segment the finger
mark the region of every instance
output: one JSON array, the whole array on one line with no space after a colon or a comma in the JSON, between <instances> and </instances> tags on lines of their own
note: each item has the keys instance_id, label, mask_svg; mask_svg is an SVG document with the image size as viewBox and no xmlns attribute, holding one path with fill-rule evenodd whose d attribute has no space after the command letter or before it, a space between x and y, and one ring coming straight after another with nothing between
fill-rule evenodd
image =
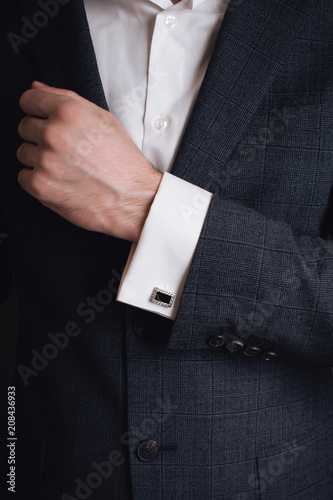
<instances>
[{"instance_id":1,"label":"finger","mask_svg":"<svg viewBox=\"0 0 333 500\"><path fill-rule=\"evenodd\" d=\"M61 89L57 89L50 87L45 87L45 90L32 88L23 93L19 101L19 104L22 110L28 115L40 118L47 118L56 110L59 105L59 102L66 97L74 98L76 100L80 100L84 99L70 91L68 91Z\"/></svg>"},{"instance_id":2,"label":"finger","mask_svg":"<svg viewBox=\"0 0 333 500\"><path fill-rule=\"evenodd\" d=\"M18 148L17 153L17 159L24 165L28 167L33 167L37 166L38 145L32 144L25 142Z\"/></svg>"},{"instance_id":3,"label":"finger","mask_svg":"<svg viewBox=\"0 0 333 500\"><path fill-rule=\"evenodd\" d=\"M39 118L48 118L53 111L56 107L57 100L55 96L44 91L35 89L30 89L23 93L19 101L19 104L21 108L27 115L32 116Z\"/></svg>"},{"instance_id":4,"label":"finger","mask_svg":"<svg viewBox=\"0 0 333 500\"><path fill-rule=\"evenodd\" d=\"M33 174L33 169L29 169L25 168L20 171L17 178L19 183L22 188L30 194L32 194L32 192L30 188L32 176Z\"/></svg>"},{"instance_id":5,"label":"finger","mask_svg":"<svg viewBox=\"0 0 333 500\"><path fill-rule=\"evenodd\" d=\"M46 178L34 169L24 168L19 173L17 179L20 185L25 191L45 205L48 201L49 196L47 193L47 182Z\"/></svg>"},{"instance_id":6,"label":"finger","mask_svg":"<svg viewBox=\"0 0 333 500\"><path fill-rule=\"evenodd\" d=\"M21 138L28 142L38 144L40 141L40 136L42 128L45 124L45 120L42 120L39 118L27 116L27 117L23 118L19 124L18 128L18 132Z\"/></svg>"}]
</instances>

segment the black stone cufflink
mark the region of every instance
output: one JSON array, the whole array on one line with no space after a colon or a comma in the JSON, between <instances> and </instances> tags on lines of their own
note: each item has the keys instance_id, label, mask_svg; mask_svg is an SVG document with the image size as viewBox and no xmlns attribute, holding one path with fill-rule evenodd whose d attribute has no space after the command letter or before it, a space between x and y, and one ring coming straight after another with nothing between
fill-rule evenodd
<instances>
[{"instance_id":1,"label":"black stone cufflink","mask_svg":"<svg viewBox=\"0 0 333 500\"><path fill-rule=\"evenodd\" d=\"M152 303L166 307L171 307L174 301L175 297L176 294L165 291L155 287L150 298L150 300Z\"/></svg>"}]
</instances>

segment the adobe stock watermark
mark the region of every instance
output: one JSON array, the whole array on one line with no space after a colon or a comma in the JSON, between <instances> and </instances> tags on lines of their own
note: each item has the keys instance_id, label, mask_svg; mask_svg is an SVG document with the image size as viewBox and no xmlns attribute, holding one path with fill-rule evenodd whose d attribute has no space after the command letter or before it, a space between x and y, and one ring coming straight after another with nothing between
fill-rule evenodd
<instances>
[{"instance_id":1,"label":"adobe stock watermark","mask_svg":"<svg viewBox=\"0 0 333 500\"><path fill-rule=\"evenodd\" d=\"M291 443L286 442L282 443L281 447L286 449L277 456L270 458L264 466L260 467L257 461L258 474L251 474L248 478L248 485L251 490L258 491L262 494L266 491L269 495L268 487L273 484L276 479L284 473L287 469L291 469L293 464L307 447L305 445L297 446L296 438L295 437ZM237 495L235 500L249 500L254 496L246 492L242 492Z\"/></svg>"},{"instance_id":2,"label":"adobe stock watermark","mask_svg":"<svg viewBox=\"0 0 333 500\"><path fill-rule=\"evenodd\" d=\"M323 271L325 264L329 263L333 258L333 239L330 234L326 240L319 238L315 238L318 244L314 250L311 249L311 237L305 237L309 244L307 248L303 254L302 268L312 275L320 275L320 271Z\"/></svg>"},{"instance_id":3,"label":"adobe stock watermark","mask_svg":"<svg viewBox=\"0 0 333 500\"><path fill-rule=\"evenodd\" d=\"M76 146L76 152L81 156L81 160L79 163L80 164L84 163L86 157L93 154L94 150L101 144L104 138L105 134L112 132L114 128L114 124L112 122L112 118L110 114L110 120L103 119L99 121L98 126L98 130L89 133L88 137L79 141ZM71 157L69 157L67 161L71 161ZM78 163L77 158L75 158L76 163Z\"/></svg>"},{"instance_id":4,"label":"adobe stock watermark","mask_svg":"<svg viewBox=\"0 0 333 500\"><path fill-rule=\"evenodd\" d=\"M125 459L119 450L113 450L109 455L108 459L98 463L96 461L92 462L91 467L92 470L83 481L79 476L75 480L76 486L74 494L74 497L66 492L61 495L61 500L86 500L91 497L92 492L100 487L104 481L111 477L115 467L121 466L125 461Z\"/></svg>"},{"instance_id":5,"label":"adobe stock watermark","mask_svg":"<svg viewBox=\"0 0 333 500\"><path fill-rule=\"evenodd\" d=\"M333 241L331 237L326 240L317 239L318 244L314 249L311 238L307 236L308 246L302 255L302 259L297 267L295 263L288 269L281 270L280 277L280 287L276 289L272 288L269 292L264 302L257 300L255 306L255 311L244 317L240 314L236 320L236 336L228 332L228 341L240 339L246 341L251 335L251 334L264 326L272 316L277 308L283 308L286 304L288 297L286 291L293 295L301 293L302 287L302 282L305 278L321 280L325 264L329 262L333 259ZM239 310L243 309L241 301L239 303ZM271 267L274 267L272 262Z\"/></svg>"},{"instance_id":6,"label":"adobe stock watermark","mask_svg":"<svg viewBox=\"0 0 333 500\"><path fill-rule=\"evenodd\" d=\"M169 72L162 71L158 65L154 68L149 68L149 72L148 85L146 84L146 80L140 84L133 87L129 93L121 95L119 98L113 100L110 104L110 110L122 124L140 104L146 100L147 96L147 92L152 92L159 88L160 85L170 76Z\"/></svg>"},{"instance_id":7,"label":"adobe stock watermark","mask_svg":"<svg viewBox=\"0 0 333 500\"><path fill-rule=\"evenodd\" d=\"M125 431L121 437L121 444L130 447L130 450L134 451L137 443L148 438L158 432L160 424L165 423L171 415L178 409L178 405L172 403L169 395L163 397L163 399L158 398L155 400L157 405L151 413L143 418L140 425L131 428L127 431Z\"/></svg>"},{"instance_id":8,"label":"adobe stock watermark","mask_svg":"<svg viewBox=\"0 0 333 500\"><path fill-rule=\"evenodd\" d=\"M68 321L63 330L57 333L49 332L47 335L49 342L44 345L40 352L35 348L31 350L32 358L29 366L18 364L17 369L25 386L29 385L30 377L37 377L49 364L49 363L57 358L60 352L67 348L71 338L77 337L83 331L75 320ZM121 276L114 268L111 272L112 276L108 283L106 288L99 290L95 297L88 297L76 307L76 315L84 319L84 322L88 324L94 321L96 315L103 311L113 300L117 293L118 289L116 285L121 280Z\"/></svg>"},{"instance_id":9,"label":"adobe stock watermark","mask_svg":"<svg viewBox=\"0 0 333 500\"><path fill-rule=\"evenodd\" d=\"M193 189L191 193L192 197L190 203L183 202L179 203L178 208L180 214L187 226L192 222L192 217L200 215L207 211L211 198L211 194L205 190L197 188L198 189Z\"/></svg>"},{"instance_id":10,"label":"adobe stock watermark","mask_svg":"<svg viewBox=\"0 0 333 500\"><path fill-rule=\"evenodd\" d=\"M15 53L18 54L22 44L25 45L39 33L40 29L44 28L48 23L50 18L54 18L58 13L61 6L68 4L72 0L40 0L36 3L41 10L36 11L33 15L31 19L29 19L25 16L21 17L22 24L21 33L19 34L11 32L7 33L7 37Z\"/></svg>"},{"instance_id":11,"label":"adobe stock watermark","mask_svg":"<svg viewBox=\"0 0 333 500\"><path fill-rule=\"evenodd\" d=\"M237 317L235 322L236 332L234 335L229 332L227 335L228 344L232 340L238 340L247 341L253 333L257 331L265 325L272 316L276 309L283 306L283 298L286 296L282 287L277 290L273 289L269 291L268 295L265 302L257 300L255 305L255 309L253 312L249 312L245 318L240 313ZM299 288L301 283L301 282L296 272L290 271L283 271L281 274L281 284L290 287L291 282L295 290ZM239 306L239 310L242 310L242 305L240 301Z\"/></svg>"},{"instance_id":12,"label":"adobe stock watermark","mask_svg":"<svg viewBox=\"0 0 333 500\"><path fill-rule=\"evenodd\" d=\"M287 107L280 109L276 108L272 110L272 116L267 127L264 127L258 130L257 134L247 138L246 143L242 142L236 150L236 158L226 164L226 167L214 181L214 184L217 184L218 189L216 194L221 194L222 190L228 187L234 177L241 174L243 170L241 162L243 158L250 162L254 161L258 153L268 145L272 143L276 138L278 134L282 133L289 124L291 119L295 117L296 115L290 113Z\"/></svg>"},{"instance_id":13,"label":"adobe stock watermark","mask_svg":"<svg viewBox=\"0 0 333 500\"><path fill-rule=\"evenodd\" d=\"M75 485L74 496L67 493L62 493L61 500L87 500L91 497L92 493L102 485L104 481L110 478L115 468L120 466L125 463L125 458L119 450L113 450L109 455L108 459L100 462L93 461L91 465L91 472L83 479L78 477L74 479ZM158 430L160 424L165 422L179 406L172 404L169 396L164 396L164 399L156 399L156 406L152 412L144 417L139 425L135 428L130 428L121 435L120 442L122 445L129 446L132 453L135 451L135 445L132 445L134 441L137 442L147 438L147 432L151 435Z\"/></svg>"}]
</instances>

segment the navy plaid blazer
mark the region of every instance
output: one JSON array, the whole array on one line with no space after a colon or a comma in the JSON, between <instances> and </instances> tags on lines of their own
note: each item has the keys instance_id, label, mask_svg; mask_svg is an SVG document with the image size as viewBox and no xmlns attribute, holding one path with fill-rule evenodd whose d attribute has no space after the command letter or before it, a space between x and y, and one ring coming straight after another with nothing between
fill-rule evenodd
<instances>
[{"instance_id":1,"label":"navy plaid blazer","mask_svg":"<svg viewBox=\"0 0 333 500\"><path fill-rule=\"evenodd\" d=\"M17 100L35 78L55 87L70 89L107 109L82 0L4 0L1 22L2 42L1 106L3 121L0 175L1 234L10 234L1 240L1 297L7 297L13 264L20 314L15 384L17 410L16 499L181 500L330 500L333 489L333 90L333 3L326 0L231 0L213 54L171 173L214 193L189 273L175 322L115 301L117 286L131 246L128 242L77 228L48 209L21 189L16 179L21 166L14 155L20 143L16 128L22 116Z\"/></svg>"}]
</instances>

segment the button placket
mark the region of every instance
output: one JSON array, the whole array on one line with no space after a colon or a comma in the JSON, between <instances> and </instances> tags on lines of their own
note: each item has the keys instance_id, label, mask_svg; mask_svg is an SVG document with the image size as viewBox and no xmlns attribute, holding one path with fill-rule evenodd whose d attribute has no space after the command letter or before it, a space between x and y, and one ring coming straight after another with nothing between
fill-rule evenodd
<instances>
[{"instance_id":1,"label":"button placket","mask_svg":"<svg viewBox=\"0 0 333 500\"><path fill-rule=\"evenodd\" d=\"M161 11L156 17L149 62L150 69L159 68L156 72L150 71L148 82L148 90L144 121L144 128L143 151L153 165L161 171L165 171L169 166L174 153L168 145L175 144L179 131L179 96L182 95L184 85L183 81L184 73L185 50L179 47L178 31L181 26L180 18L172 12ZM154 82L153 75L157 74ZM159 153L163 149L163 154Z\"/></svg>"}]
</instances>

